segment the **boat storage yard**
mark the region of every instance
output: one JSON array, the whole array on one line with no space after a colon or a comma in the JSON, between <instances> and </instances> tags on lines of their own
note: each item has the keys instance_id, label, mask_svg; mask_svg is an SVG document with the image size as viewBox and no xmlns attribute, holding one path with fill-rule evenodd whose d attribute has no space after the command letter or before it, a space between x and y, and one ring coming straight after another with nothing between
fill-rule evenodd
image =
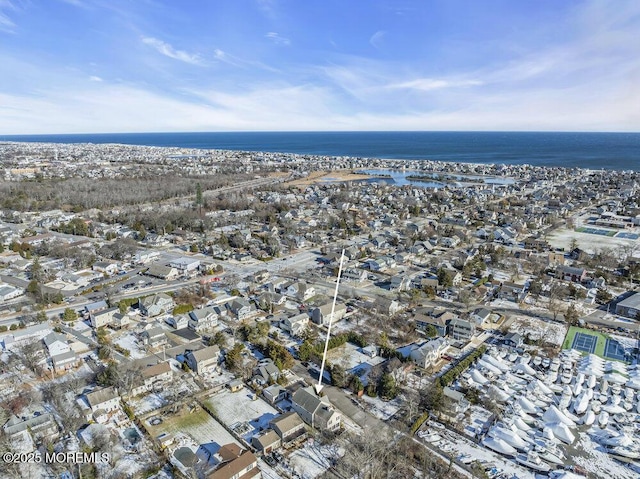
<instances>
[{"instance_id":1,"label":"boat storage yard","mask_svg":"<svg viewBox=\"0 0 640 479\"><path fill-rule=\"evenodd\" d=\"M448 431L427 428L418 433L422 439L457 457L467 463L476 460L484 465L494 462L497 466L488 471L490 477L575 477L565 469L573 465L574 472L586 471L590 477L625 478L640 478L640 368L616 361L610 361L571 349L564 350L553 360L492 347L459 378L458 386L462 388L475 388L500 405L500 411L483 427L478 427L473 432L473 442L459 437L446 441Z\"/></svg>"}]
</instances>

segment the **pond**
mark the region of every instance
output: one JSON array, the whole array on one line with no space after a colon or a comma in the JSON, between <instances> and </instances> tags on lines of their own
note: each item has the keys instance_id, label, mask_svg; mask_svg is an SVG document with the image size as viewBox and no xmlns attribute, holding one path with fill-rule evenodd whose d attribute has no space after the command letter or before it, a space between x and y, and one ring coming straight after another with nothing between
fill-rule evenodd
<instances>
[{"instance_id":1,"label":"pond","mask_svg":"<svg viewBox=\"0 0 640 479\"><path fill-rule=\"evenodd\" d=\"M365 182L381 182L385 181L391 184L400 186L409 185L419 186L427 188L441 188L447 184L451 184L455 186L465 186L465 183L476 183L481 182L486 184L501 185L508 185L516 183L515 179L506 177L475 175L466 175L442 172L426 172L411 170L377 169L364 169L357 172L375 176ZM434 178L434 181L416 180L409 179L411 176L426 178ZM375 178L376 175L381 176L385 178Z\"/></svg>"}]
</instances>

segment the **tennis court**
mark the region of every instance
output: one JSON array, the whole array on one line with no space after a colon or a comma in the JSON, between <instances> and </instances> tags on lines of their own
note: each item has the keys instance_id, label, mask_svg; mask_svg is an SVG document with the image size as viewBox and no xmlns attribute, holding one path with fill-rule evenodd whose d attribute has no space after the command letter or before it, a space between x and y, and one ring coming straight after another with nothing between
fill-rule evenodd
<instances>
[{"instance_id":1,"label":"tennis court","mask_svg":"<svg viewBox=\"0 0 640 479\"><path fill-rule=\"evenodd\" d=\"M616 234L616 232L614 231L607 230L590 227L581 227L576 229L577 232L585 233L603 236L612 236Z\"/></svg>"},{"instance_id":2,"label":"tennis court","mask_svg":"<svg viewBox=\"0 0 640 479\"><path fill-rule=\"evenodd\" d=\"M623 232L618 232L615 237L617 238L628 239L637 240L640 236L640 235L636 234L637 233Z\"/></svg>"},{"instance_id":3,"label":"tennis court","mask_svg":"<svg viewBox=\"0 0 640 479\"><path fill-rule=\"evenodd\" d=\"M596 347L598 341L598 337L587 333L577 332L574 337L572 346L572 349L591 354L595 353Z\"/></svg>"},{"instance_id":4,"label":"tennis court","mask_svg":"<svg viewBox=\"0 0 640 479\"><path fill-rule=\"evenodd\" d=\"M607 358L616 360L621 361L625 361L626 357L624 349L617 341L613 339L607 338L605 345L605 351L604 356Z\"/></svg>"}]
</instances>

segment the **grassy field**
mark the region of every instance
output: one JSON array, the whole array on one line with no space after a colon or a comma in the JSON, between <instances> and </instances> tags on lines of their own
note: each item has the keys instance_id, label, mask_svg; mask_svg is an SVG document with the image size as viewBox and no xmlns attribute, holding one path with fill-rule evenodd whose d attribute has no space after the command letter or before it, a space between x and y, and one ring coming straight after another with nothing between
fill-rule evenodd
<instances>
[{"instance_id":1,"label":"grassy field","mask_svg":"<svg viewBox=\"0 0 640 479\"><path fill-rule=\"evenodd\" d=\"M200 407L196 407L193 412L189 412L189 408L185 406L176 415L161 415L162 422L155 426L147 425L147 427L151 433L155 436L163 432L170 433L174 433L180 431L184 431L207 422L210 418L209 414Z\"/></svg>"},{"instance_id":2,"label":"grassy field","mask_svg":"<svg viewBox=\"0 0 640 479\"><path fill-rule=\"evenodd\" d=\"M605 350L605 345L607 337L606 335L590 330L573 326L571 326L568 331L563 344L563 349L569 349L572 347L575 336L578 332L592 336L598 337L594 354L602 358L605 358L604 354Z\"/></svg>"}]
</instances>

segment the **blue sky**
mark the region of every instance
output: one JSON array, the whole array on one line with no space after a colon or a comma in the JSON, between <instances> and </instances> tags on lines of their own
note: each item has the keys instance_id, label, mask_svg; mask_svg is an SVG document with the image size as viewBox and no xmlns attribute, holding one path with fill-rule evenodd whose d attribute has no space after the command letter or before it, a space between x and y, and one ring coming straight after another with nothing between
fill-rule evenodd
<instances>
[{"instance_id":1,"label":"blue sky","mask_svg":"<svg viewBox=\"0 0 640 479\"><path fill-rule=\"evenodd\" d=\"M0 134L175 131L333 130L507 130L640 131L640 2L633 0L561 1L551 0L31 0L0 0Z\"/></svg>"}]
</instances>

